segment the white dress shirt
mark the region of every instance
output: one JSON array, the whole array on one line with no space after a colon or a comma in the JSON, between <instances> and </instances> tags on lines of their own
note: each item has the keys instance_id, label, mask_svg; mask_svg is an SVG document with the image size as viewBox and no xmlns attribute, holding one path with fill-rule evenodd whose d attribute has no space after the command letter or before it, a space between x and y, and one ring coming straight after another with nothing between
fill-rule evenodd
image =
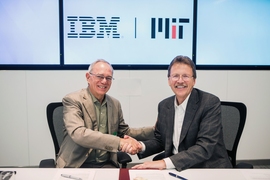
<instances>
[{"instance_id":1,"label":"white dress shirt","mask_svg":"<svg viewBox=\"0 0 270 180\"><path fill-rule=\"evenodd\" d=\"M177 154L178 152L178 150L180 138L183 122L186 109L187 104L190 94L189 94L187 98L184 100L182 104L178 105L177 106L177 102L176 97L174 102L175 112L174 124L173 141L173 154ZM175 168L175 167L172 162L170 158L168 158L170 157L162 159L164 160L166 165L166 169L168 169Z\"/></svg>"},{"instance_id":2,"label":"white dress shirt","mask_svg":"<svg viewBox=\"0 0 270 180\"><path fill-rule=\"evenodd\" d=\"M174 103L175 111L174 125L173 140L173 154L177 154L178 153L178 149L182 127L185 113L188 100L190 96L190 93L187 98L184 100L182 104L178 105L177 104L176 96L175 99ZM164 160L166 165L166 169L174 169L175 167L170 158L169 157L162 159ZM141 142L142 146L142 151L140 152L144 152L146 148L145 144Z\"/></svg>"}]
</instances>

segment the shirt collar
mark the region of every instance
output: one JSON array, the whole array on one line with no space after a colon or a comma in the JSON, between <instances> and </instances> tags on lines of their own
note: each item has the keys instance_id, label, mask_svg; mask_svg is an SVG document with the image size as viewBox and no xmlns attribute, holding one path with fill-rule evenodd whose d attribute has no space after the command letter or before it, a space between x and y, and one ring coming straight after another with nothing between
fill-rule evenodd
<instances>
[{"instance_id":1,"label":"shirt collar","mask_svg":"<svg viewBox=\"0 0 270 180\"><path fill-rule=\"evenodd\" d=\"M90 97L91 95L92 100L95 104L98 103L99 103L99 102L95 96L89 91L90 93ZM104 99L101 105L102 105L106 104L107 100L107 97L105 93Z\"/></svg>"},{"instance_id":2,"label":"shirt collar","mask_svg":"<svg viewBox=\"0 0 270 180\"><path fill-rule=\"evenodd\" d=\"M174 104L175 108L181 106L182 107L184 111L186 111L187 103L189 99L191 92L187 97L182 103L183 104L177 105L177 100L175 95L175 97Z\"/></svg>"}]
</instances>

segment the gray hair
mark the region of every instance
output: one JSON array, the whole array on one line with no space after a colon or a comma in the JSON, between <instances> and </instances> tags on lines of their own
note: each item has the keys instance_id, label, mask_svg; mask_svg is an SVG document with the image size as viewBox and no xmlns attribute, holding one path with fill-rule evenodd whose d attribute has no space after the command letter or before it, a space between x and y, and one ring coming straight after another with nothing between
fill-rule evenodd
<instances>
[{"instance_id":1,"label":"gray hair","mask_svg":"<svg viewBox=\"0 0 270 180\"><path fill-rule=\"evenodd\" d=\"M111 64L107 61L103 59L97 59L97 60L90 64L88 70L89 73L91 73L94 66L96 64L100 62L102 62L106 63L111 66L112 72L113 74L113 70L114 70Z\"/></svg>"}]
</instances>

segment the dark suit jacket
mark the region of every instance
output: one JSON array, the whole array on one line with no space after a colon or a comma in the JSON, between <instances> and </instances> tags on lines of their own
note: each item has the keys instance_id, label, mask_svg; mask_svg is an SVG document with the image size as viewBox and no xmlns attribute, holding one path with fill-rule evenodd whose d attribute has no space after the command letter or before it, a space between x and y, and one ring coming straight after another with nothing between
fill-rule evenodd
<instances>
[{"instance_id":1,"label":"dark suit jacket","mask_svg":"<svg viewBox=\"0 0 270 180\"><path fill-rule=\"evenodd\" d=\"M231 168L232 166L229 160L223 139L220 102L219 98L213 95L194 88L192 91L189 99L187 105L183 123L178 150L178 154L172 155L173 145L173 133L175 109L174 104L175 96L170 97L160 102L158 106L158 118L155 131L155 138L144 142L146 146L146 151L140 155L140 159L165 150L165 157L169 157L178 171L180 171L189 168Z\"/></svg>"},{"instance_id":2,"label":"dark suit jacket","mask_svg":"<svg viewBox=\"0 0 270 180\"><path fill-rule=\"evenodd\" d=\"M106 94L107 105L108 127L108 134L104 134L98 131L98 124L94 105L88 88L69 94L63 98L63 118L65 126L64 133L64 137L57 159L56 166L60 168L67 167L76 168L81 166L86 160L93 149L98 149L110 152L110 158L115 165L119 166L116 153L120 142L120 137L122 137L126 134L139 140L145 140L153 137L153 127L137 128L130 128L124 121L120 102L114 98Z\"/></svg>"}]
</instances>

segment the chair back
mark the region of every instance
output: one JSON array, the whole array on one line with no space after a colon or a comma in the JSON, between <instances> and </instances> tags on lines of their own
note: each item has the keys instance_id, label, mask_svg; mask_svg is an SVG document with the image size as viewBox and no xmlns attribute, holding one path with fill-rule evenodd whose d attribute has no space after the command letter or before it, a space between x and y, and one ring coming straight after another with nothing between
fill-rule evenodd
<instances>
[{"instance_id":1,"label":"chair back","mask_svg":"<svg viewBox=\"0 0 270 180\"><path fill-rule=\"evenodd\" d=\"M60 148L60 146L63 140L63 134L64 136L63 130L64 132L63 114L63 106L62 102L54 102L47 105L47 119L51 135L53 140L55 151L55 157L58 153Z\"/></svg>"},{"instance_id":2,"label":"chair back","mask_svg":"<svg viewBox=\"0 0 270 180\"><path fill-rule=\"evenodd\" d=\"M234 168L236 165L236 155L239 142L245 125L247 110L245 104L238 102L231 102L221 101L221 111L223 130L224 138L224 142L230 159L233 166Z\"/></svg>"}]
</instances>

